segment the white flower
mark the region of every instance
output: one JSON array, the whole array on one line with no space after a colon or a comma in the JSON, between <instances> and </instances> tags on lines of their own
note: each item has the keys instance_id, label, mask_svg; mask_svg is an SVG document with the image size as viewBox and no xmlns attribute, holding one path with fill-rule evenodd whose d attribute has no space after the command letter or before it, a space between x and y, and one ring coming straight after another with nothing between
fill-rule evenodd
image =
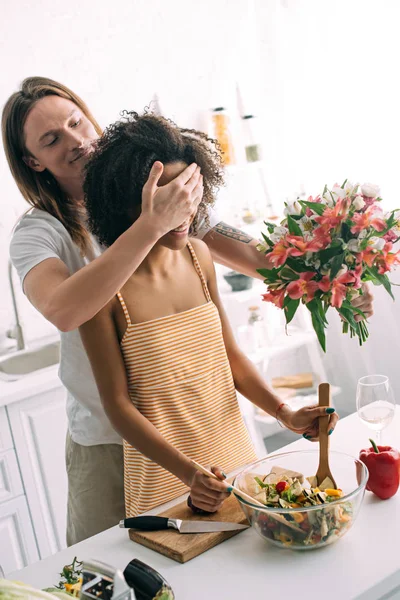
<instances>
[{"instance_id":1,"label":"white flower","mask_svg":"<svg viewBox=\"0 0 400 600\"><path fill-rule=\"evenodd\" d=\"M368 242L368 246L376 250L382 250L385 245L385 240L379 237L371 237Z\"/></svg>"},{"instance_id":2,"label":"white flower","mask_svg":"<svg viewBox=\"0 0 400 600\"><path fill-rule=\"evenodd\" d=\"M322 197L321 199L321 203L324 204L330 208L334 206L334 199L329 191L327 191Z\"/></svg>"},{"instance_id":3,"label":"white flower","mask_svg":"<svg viewBox=\"0 0 400 600\"><path fill-rule=\"evenodd\" d=\"M347 247L349 251L357 253L361 250L360 249L359 240L357 239L352 239L347 243Z\"/></svg>"},{"instance_id":4,"label":"white flower","mask_svg":"<svg viewBox=\"0 0 400 600\"><path fill-rule=\"evenodd\" d=\"M342 199L346 197L347 195L347 194L346 190L341 188L339 185L335 184L332 189L332 193L338 198Z\"/></svg>"},{"instance_id":5,"label":"white flower","mask_svg":"<svg viewBox=\"0 0 400 600\"><path fill-rule=\"evenodd\" d=\"M294 201L289 201L287 202L284 210L284 214L287 215L300 215L302 210L302 208L300 204L296 200Z\"/></svg>"},{"instance_id":6,"label":"white flower","mask_svg":"<svg viewBox=\"0 0 400 600\"><path fill-rule=\"evenodd\" d=\"M359 183L353 184L352 182L348 181L345 182L344 189L345 191L348 196L352 196L352 195L356 194L357 190L359 186Z\"/></svg>"},{"instance_id":7,"label":"white flower","mask_svg":"<svg viewBox=\"0 0 400 600\"><path fill-rule=\"evenodd\" d=\"M285 227L280 226L276 226L273 233L269 236L271 240L274 244L276 243L289 232L288 231Z\"/></svg>"},{"instance_id":8,"label":"white flower","mask_svg":"<svg viewBox=\"0 0 400 600\"><path fill-rule=\"evenodd\" d=\"M361 192L364 196L372 198L378 197L380 193L380 189L379 186L371 183L366 183L361 186Z\"/></svg>"},{"instance_id":9,"label":"white flower","mask_svg":"<svg viewBox=\"0 0 400 600\"><path fill-rule=\"evenodd\" d=\"M311 235L314 229L314 224L313 220L309 217L305 215L300 219L297 222L303 234L305 234L307 237Z\"/></svg>"},{"instance_id":10,"label":"white flower","mask_svg":"<svg viewBox=\"0 0 400 600\"><path fill-rule=\"evenodd\" d=\"M354 199L352 203L354 208L358 211L362 209L365 205L365 201L363 200L361 196L357 195Z\"/></svg>"}]
</instances>

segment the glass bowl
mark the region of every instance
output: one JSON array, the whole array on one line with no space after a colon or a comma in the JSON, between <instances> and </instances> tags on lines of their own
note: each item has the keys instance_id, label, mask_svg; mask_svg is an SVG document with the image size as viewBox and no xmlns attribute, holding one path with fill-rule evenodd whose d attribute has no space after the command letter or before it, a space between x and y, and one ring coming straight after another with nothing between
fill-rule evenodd
<instances>
[{"instance_id":1,"label":"glass bowl","mask_svg":"<svg viewBox=\"0 0 400 600\"><path fill-rule=\"evenodd\" d=\"M344 453L331 451L330 456L330 468L338 486L343 492L343 496L332 502L308 507L290 508L261 507L246 501L236 494L235 495L252 528L265 540L277 546L294 550L307 550L323 547L336 541L345 535L356 519L363 498L368 477L368 470L361 461ZM311 487L305 478L316 474L320 455L318 450L306 450L275 454L246 466L236 477L232 485L252 496L257 487L254 483L253 475L261 477L271 473L273 467L279 467L304 474L304 487Z\"/></svg>"}]
</instances>

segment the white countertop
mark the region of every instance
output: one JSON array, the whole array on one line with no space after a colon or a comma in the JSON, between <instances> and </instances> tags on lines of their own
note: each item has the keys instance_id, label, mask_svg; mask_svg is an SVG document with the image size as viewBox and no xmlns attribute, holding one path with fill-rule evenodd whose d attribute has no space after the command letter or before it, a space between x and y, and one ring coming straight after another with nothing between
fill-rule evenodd
<instances>
[{"instance_id":1,"label":"white countertop","mask_svg":"<svg viewBox=\"0 0 400 600\"><path fill-rule=\"evenodd\" d=\"M8 575L9 579L17 579L40 588L50 586L58 581L58 574L64 565L71 563L75 555L79 560L95 558L122 569L135 557L147 563L160 572L170 583L178 600L231 599L229 600L267 598L269 593L292 597L309 593L327 600L383 600L400 598L400 556L399 545L400 523L400 491L391 500L381 501L367 491L358 517L352 529L337 543L319 550L300 552L279 549L265 542L250 528L183 565L130 541L127 531L115 527L29 567ZM369 445L370 430L354 414L340 422L331 441L331 448L358 456L359 450ZM383 443L400 448L400 413L398 409L395 419L383 434ZM310 443L302 439L285 447L285 451L310 448ZM162 511L159 506L153 513Z\"/></svg>"}]
</instances>

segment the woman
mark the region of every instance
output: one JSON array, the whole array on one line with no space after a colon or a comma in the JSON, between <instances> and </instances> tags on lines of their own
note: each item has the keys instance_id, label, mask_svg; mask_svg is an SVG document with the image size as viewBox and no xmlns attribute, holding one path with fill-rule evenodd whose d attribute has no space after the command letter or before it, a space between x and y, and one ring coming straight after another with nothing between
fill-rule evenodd
<instances>
[{"instance_id":1,"label":"woman","mask_svg":"<svg viewBox=\"0 0 400 600\"><path fill-rule=\"evenodd\" d=\"M160 162L154 164L142 193L142 210L140 216L118 240L103 253L86 230L83 203L83 168L101 131L97 123L82 100L62 84L43 77L30 77L23 82L20 89L10 97L3 110L2 121L3 144L11 171L22 194L33 209L21 219L13 234L10 251L13 263L19 274L24 291L30 302L61 331L61 352L60 377L67 390L68 433L66 455L69 488L67 542L72 544L114 525L124 512L123 499L122 445L120 436L115 432L103 410L88 359L84 350L77 328L90 319L111 300L162 236L182 223L195 212L202 195L201 175L195 165L191 165L168 185L158 186L164 168ZM234 269L251 274L264 265L264 258L256 249L257 242L211 217L209 226L203 221L198 224L198 236L203 238L218 261ZM363 311L367 314L371 309L371 295L365 294Z\"/></svg>"},{"instance_id":2,"label":"woman","mask_svg":"<svg viewBox=\"0 0 400 600\"><path fill-rule=\"evenodd\" d=\"M318 436L318 417L326 413L324 408L310 407L293 412L270 391L256 368L237 346L219 298L211 255L203 241L187 239L192 219L187 219L182 225L161 238L111 302L81 328L81 335L93 369L105 411L114 427L124 440L125 500L127 516L134 516L181 495L189 489L194 506L210 512L217 510L227 496L225 484L213 481L196 471L189 459L205 464L219 465L230 471L255 460L256 456L240 413L235 388L251 401L273 416L277 415L286 426L312 439ZM149 114L139 115L133 112L106 130L89 162L84 186L90 230L104 246L109 247L140 217L142 188L154 163L159 160L165 166L160 183L166 185L194 162L200 166L203 177L204 195L198 209L198 215L204 214L223 181L219 153L205 134L192 130L180 129L166 119ZM338 417L334 413L330 417L330 431L334 429Z\"/></svg>"}]
</instances>

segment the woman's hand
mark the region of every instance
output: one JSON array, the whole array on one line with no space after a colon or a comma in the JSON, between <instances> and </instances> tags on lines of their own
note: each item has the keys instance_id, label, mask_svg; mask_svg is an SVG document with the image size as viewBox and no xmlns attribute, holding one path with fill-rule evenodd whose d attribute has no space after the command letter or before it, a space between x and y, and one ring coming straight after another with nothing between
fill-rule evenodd
<instances>
[{"instance_id":1,"label":"woman's hand","mask_svg":"<svg viewBox=\"0 0 400 600\"><path fill-rule=\"evenodd\" d=\"M363 293L354 299L351 303L354 307L360 309L365 315L366 320L373 315L373 302L374 298L371 292L367 283L363 283L361 288ZM355 320L359 322L365 318L361 315L355 313Z\"/></svg>"},{"instance_id":2,"label":"woman's hand","mask_svg":"<svg viewBox=\"0 0 400 600\"><path fill-rule=\"evenodd\" d=\"M203 177L200 172L200 167L193 163L166 185L157 186L164 169L163 164L157 160L153 165L142 192L142 205L141 218L147 218L156 231L159 237L180 226L186 221L190 222L195 215L199 204L203 196Z\"/></svg>"},{"instance_id":3,"label":"woman's hand","mask_svg":"<svg viewBox=\"0 0 400 600\"><path fill-rule=\"evenodd\" d=\"M292 411L286 404L279 411L278 416L279 420L289 429L299 434L302 434L308 441L317 441L319 436L319 417L329 415L329 435L333 432L339 418L334 408L326 408L315 405L302 408L296 411Z\"/></svg>"},{"instance_id":4,"label":"woman's hand","mask_svg":"<svg viewBox=\"0 0 400 600\"><path fill-rule=\"evenodd\" d=\"M227 491L227 485L223 482L226 477L220 468L218 466L209 468L221 481L218 481L197 471L196 472L193 477L190 490L190 497L193 505L197 508L209 512L215 512L221 507L223 503L230 495Z\"/></svg>"}]
</instances>

